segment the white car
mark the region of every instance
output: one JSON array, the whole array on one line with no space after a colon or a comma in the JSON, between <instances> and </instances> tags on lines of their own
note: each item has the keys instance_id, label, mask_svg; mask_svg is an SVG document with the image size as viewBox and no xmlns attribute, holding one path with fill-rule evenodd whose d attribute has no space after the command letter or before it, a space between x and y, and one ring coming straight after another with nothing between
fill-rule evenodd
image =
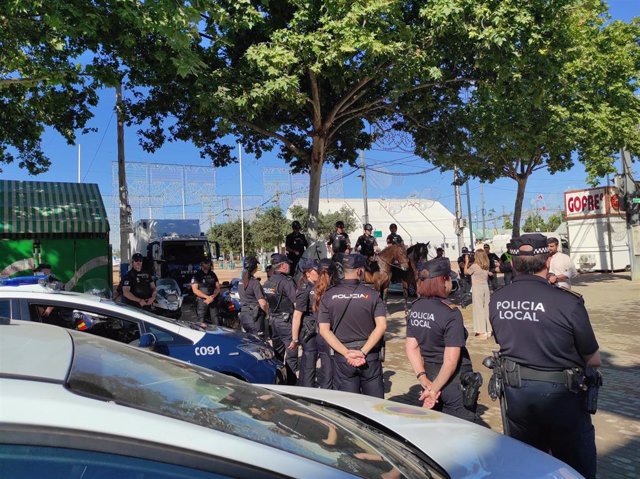
<instances>
[{"instance_id":1,"label":"white car","mask_svg":"<svg viewBox=\"0 0 640 479\"><path fill-rule=\"evenodd\" d=\"M8 321L0 327L0 461L3 479L43 478L122 479L206 478L237 477L254 479L279 477L314 478L482 478L574 478L581 477L567 465L524 444L485 428L429 410L360 395L313 389L278 386L262 388L163 356L80 332L30 322Z\"/></svg>"}]
</instances>

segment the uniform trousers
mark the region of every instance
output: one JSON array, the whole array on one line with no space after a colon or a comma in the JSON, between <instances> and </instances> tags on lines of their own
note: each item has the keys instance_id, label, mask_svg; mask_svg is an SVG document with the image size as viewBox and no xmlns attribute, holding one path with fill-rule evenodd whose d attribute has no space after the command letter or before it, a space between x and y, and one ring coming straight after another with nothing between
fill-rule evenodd
<instances>
[{"instance_id":1,"label":"uniform trousers","mask_svg":"<svg viewBox=\"0 0 640 479\"><path fill-rule=\"evenodd\" d=\"M284 362L287 367L288 378L295 378L295 373L298 369L298 351L291 351L288 347L292 340L292 326L290 316L286 321L281 314L275 313L271 318L271 334L272 344L277 358Z\"/></svg>"},{"instance_id":2,"label":"uniform trousers","mask_svg":"<svg viewBox=\"0 0 640 479\"><path fill-rule=\"evenodd\" d=\"M523 380L520 388L506 386L505 393L509 431L510 436L548 453L570 465L588 479L596 477L596 457L595 432L590 415L582 406L583 395L569 392L564 384L539 381Z\"/></svg>"},{"instance_id":3,"label":"uniform trousers","mask_svg":"<svg viewBox=\"0 0 640 479\"><path fill-rule=\"evenodd\" d=\"M475 282L472 286L473 321L474 332L477 334L489 333L493 332L489 320L489 308L490 292L488 284L480 282Z\"/></svg>"},{"instance_id":4,"label":"uniform trousers","mask_svg":"<svg viewBox=\"0 0 640 479\"><path fill-rule=\"evenodd\" d=\"M316 337L316 342L318 350L318 354L320 361L320 368L316 371L318 387L324 389L333 389L333 374L334 376L333 358L331 349L322 336L318 334Z\"/></svg>"},{"instance_id":5,"label":"uniform trousers","mask_svg":"<svg viewBox=\"0 0 640 479\"><path fill-rule=\"evenodd\" d=\"M336 353L333 357L334 371L333 379L334 385L334 389L341 391L356 393L360 393L374 397L384 398L384 389L382 364L379 358L379 353L369 353L366 357L366 363L362 366L356 368L349 365L345 357Z\"/></svg>"},{"instance_id":6,"label":"uniform trousers","mask_svg":"<svg viewBox=\"0 0 640 479\"><path fill-rule=\"evenodd\" d=\"M239 317L242 327L245 332L263 337L265 332L266 326L265 324L266 316L263 311L260 311L256 319L253 309L260 307L256 304L251 306L246 306L239 312Z\"/></svg>"},{"instance_id":7,"label":"uniform trousers","mask_svg":"<svg viewBox=\"0 0 640 479\"><path fill-rule=\"evenodd\" d=\"M317 342L318 334L315 334L306 340L301 337L302 354L299 360L299 380L298 384L305 387L316 387L316 366L318 358L318 347ZM303 320L303 324L307 321L311 321L315 322L313 319L304 317ZM305 330L304 326L301 330Z\"/></svg>"},{"instance_id":8,"label":"uniform trousers","mask_svg":"<svg viewBox=\"0 0 640 479\"><path fill-rule=\"evenodd\" d=\"M219 325L218 296L209 304L205 303L204 299L197 297L196 300L196 311L197 317L199 322L208 322L214 325Z\"/></svg>"},{"instance_id":9,"label":"uniform trousers","mask_svg":"<svg viewBox=\"0 0 640 479\"><path fill-rule=\"evenodd\" d=\"M473 422L477 420L476 412L477 408L477 402L473 407L468 409L463 406L463 393L461 387L460 375L468 372L472 372L472 367L468 364L463 365L459 363L457 368L453 375L441 391L440 397L433 409L449 415ZM428 377L432 382L436 378L443 364L424 361L424 366Z\"/></svg>"}]
</instances>

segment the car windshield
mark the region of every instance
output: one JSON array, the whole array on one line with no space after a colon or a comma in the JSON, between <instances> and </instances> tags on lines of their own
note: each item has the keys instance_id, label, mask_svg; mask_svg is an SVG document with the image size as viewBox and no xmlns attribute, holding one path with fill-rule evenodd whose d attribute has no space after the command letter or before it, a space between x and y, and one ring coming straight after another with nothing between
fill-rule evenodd
<instances>
[{"instance_id":1,"label":"car windshield","mask_svg":"<svg viewBox=\"0 0 640 479\"><path fill-rule=\"evenodd\" d=\"M107 302L120 308L124 308L130 311L134 311L137 313L152 317L158 320L180 326L201 331L216 329L215 326L201 323L193 322L177 319L173 319L163 316L158 315L149 311L142 310L138 307L122 303L117 303L111 300L102 300L102 302Z\"/></svg>"},{"instance_id":2,"label":"car windshield","mask_svg":"<svg viewBox=\"0 0 640 479\"><path fill-rule=\"evenodd\" d=\"M355 428L348 421L340 421L338 415L330 416L269 391L211 371L113 342L108 342L90 335L70 332L75 346L72 364L66 383L69 390L78 394L101 398L127 406L178 419L248 439L304 457L361 477L372 478L433 477L434 473L407 448L388 446L386 437Z\"/></svg>"},{"instance_id":3,"label":"car windshield","mask_svg":"<svg viewBox=\"0 0 640 479\"><path fill-rule=\"evenodd\" d=\"M192 241L177 240L173 241L165 241L163 244L163 254L166 261L181 263L189 263L194 264L199 263L202 258L208 255L209 246L207 241L202 240L198 241Z\"/></svg>"}]
</instances>

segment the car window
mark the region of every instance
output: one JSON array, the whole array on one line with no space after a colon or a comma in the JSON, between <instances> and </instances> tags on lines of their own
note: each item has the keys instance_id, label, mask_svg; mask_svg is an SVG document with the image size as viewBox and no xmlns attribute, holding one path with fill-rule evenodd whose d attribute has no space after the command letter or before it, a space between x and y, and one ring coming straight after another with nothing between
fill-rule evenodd
<instances>
[{"instance_id":1,"label":"car window","mask_svg":"<svg viewBox=\"0 0 640 479\"><path fill-rule=\"evenodd\" d=\"M144 325L146 331L155 335L158 344L170 345L187 344L193 344L188 339L176 334L159 327L149 322L145 322Z\"/></svg>"},{"instance_id":2,"label":"car window","mask_svg":"<svg viewBox=\"0 0 640 479\"><path fill-rule=\"evenodd\" d=\"M140 328L136 322L89 310L43 303L30 303L29 308L31 319L49 324L85 332L124 343L131 343L140 338Z\"/></svg>"},{"instance_id":3,"label":"car window","mask_svg":"<svg viewBox=\"0 0 640 479\"><path fill-rule=\"evenodd\" d=\"M100 452L64 448L17 445L0 445L0 462L2 466L2 479L68 479L72 478L95 479L172 479L178 478L209 479L227 478L229 476L156 461Z\"/></svg>"},{"instance_id":4,"label":"car window","mask_svg":"<svg viewBox=\"0 0 640 479\"><path fill-rule=\"evenodd\" d=\"M359 431L355 433L346 425L313 409L269 391L202 368L114 343L108 348L97 338L72 332L74 344L74 357L66 385L73 392L110 401L217 430L280 449L359 476L368 478L397 477L433 477L433 471L405 446L400 453L385 446L385 437ZM406 460L409 455L415 460Z\"/></svg>"},{"instance_id":5,"label":"car window","mask_svg":"<svg viewBox=\"0 0 640 479\"><path fill-rule=\"evenodd\" d=\"M0 317L10 318L14 317L12 315L11 300L7 299L4 299L0 300Z\"/></svg>"}]
</instances>

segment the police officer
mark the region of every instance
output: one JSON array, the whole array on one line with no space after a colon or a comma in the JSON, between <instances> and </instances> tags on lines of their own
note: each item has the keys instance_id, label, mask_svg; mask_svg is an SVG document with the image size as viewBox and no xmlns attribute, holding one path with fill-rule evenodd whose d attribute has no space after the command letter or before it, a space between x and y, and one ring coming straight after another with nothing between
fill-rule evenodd
<instances>
[{"instance_id":1,"label":"police officer","mask_svg":"<svg viewBox=\"0 0 640 479\"><path fill-rule=\"evenodd\" d=\"M499 270L503 273L503 277L504 285L507 285L511 283L513 279L513 271L511 261L511 257L510 252L506 251L501 254L500 259L500 263Z\"/></svg>"},{"instance_id":2,"label":"police officer","mask_svg":"<svg viewBox=\"0 0 640 479\"><path fill-rule=\"evenodd\" d=\"M319 277L319 261L306 258L302 258L299 263L302 274L296 293L295 306L292 323L292 340L287 349L297 354L298 347L302 345L302 352L299 371L299 385L306 387L316 387L316 366L318 358L317 333L317 315L313 310L315 295L315 285Z\"/></svg>"},{"instance_id":3,"label":"police officer","mask_svg":"<svg viewBox=\"0 0 640 479\"><path fill-rule=\"evenodd\" d=\"M459 267L461 283L464 293L468 293L471 289L471 276L464 273L465 267L465 257L468 256L469 258L469 265L475 263L475 257L473 253L469 251L469 248L463 247L461 251L462 255L458 257L457 262Z\"/></svg>"},{"instance_id":4,"label":"police officer","mask_svg":"<svg viewBox=\"0 0 640 479\"><path fill-rule=\"evenodd\" d=\"M387 237L386 241L388 246L396 244L404 245L404 243L402 237L398 234L397 233L397 224L393 223L389 225L390 233Z\"/></svg>"},{"instance_id":5,"label":"police officer","mask_svg":"<svg viewBox=\"0 0 640 479\"><path fill-rule=\"evenodd\" d=\"M325 292L333 285L338 284L338 271L335 262L328 258L318 260L318 279L314 286L314 298L312 308L317 320L317 316L319 309L319 304ZM320 363L320 368L316 370L317 383L318 387L324 389L333 389L333 377L334 373L333 362L333 351L324 338L319 333L316 337L316 341Z\"/></svg>"},{"instance_id":6,"label":"police officer","mask_svg":"<svg viewBox=\"0 0 640 479\"><path fill-rule=\"evenodd\" d=\"M247 256L244 260L244 268L242 274L242 280L238 287L241 309L239 315L240 322L244 330L248 333L264 337L266 326L266 318L269 312L268 304L261 284L254 276L260 263L255 256Z\"/></svg>"},{"instance_id":7,"label":"police officer","mask_svg":"<svg viewBox=\"0 0 640 479\"><path fill-rule=\"evenodd\" d=\"M285 245L287 256L291 262L291 269L294 274L297 270L297 265L304 252L308 246L308 243L305 235L300 232L301 228L300 222L296 220L292 222L292 226L293 232L286 236Z\"/></svg>"},{"instance_id":8,"label":"police officer","mask_svg":"<svg viewBox=\"0 0 640 479\"><path fill-rule=\"evenodd\" d=\"M123 280L123 297L125 303L134 306L147 310L150 310L153 303L156 297L156 286L151 274L147 271L142 270L144 256L140 253L136 253L131 256L132 264L132 268L126 274Z\"/></svg>"},{"instance_id":9,"label":"police officer","mask_svg":"<svg viewBox=\"0 0 640 479\"><path fill-rule=\"evenodd\" d=\"M407 325L405 351L418 380L423 389L420 399L425 406L472 422L476 421L477 397L475 402L465 407L462 386L471 387L465 379L473 374L471 360L465 345L468 334L465 328L460 310L446 299L452 289L450 260L440 257L427 262L420 262L417 266L419 278L417 286L418 299L413 303L407 317ZM481 382L474 385L479 388Z\"/></svg>"},{"instance_id":10,"label":"police officer","mask_svg":"<svg viewBox=\"0 0 640 479\"><path fill-rule=\"evenodd\" d=\"M497 274L500 270L500 258L494 253L490 251L490 244L484 244L483 248L489 259L490 264L489 267L489 283L491 291L494 291L498 289L498 285Z\"/></svg>"},{"instance_id":11,"label":"police officer","mask_svg":"<svg viewBox=\"0 0 640 479\"><path fill-rule=\"evenodd\" d=\"M440 258L444 257L444 249L442 247L438 247L437 249L436 247L436 258Z\"/></svg>"},{"instance_id":12,"label":"police officer","mask_svg":"<svg viewBox=\"0 0 640 479\"><path fill-rule=\"evenodd\" d=\"M363 235L359 236L356 242L355 247L355 251L361 254L367 258L368 262L372 261L371 260L378 251L378 246L376 238L372 236L373 229L371 224L368 223L363 226L364 231Z\"/></svg>"},{"instance_id":13,"label":"police officer","mask_svg":"<svg viewBox=\"0 0 640 479\"><path fill-rule=\"evenodd\" d=\"M269 304L272 345L278 358L285 363L288 369L288 378L293 378L298 368L298 354L297 347L294 352L286 347L292 343L292 320L296 295L296 287L293 279L289 276L291 263L285 255L277 253L271 256L271 260L273 275L264 283L264 293Z\"/></svg>"},{"instance_id":14,"label":"police officer","mask_svg":"<svg viewBox=\"0 0 640 479\"><path fill-rule=\"evenodd\" d=\"M361 283L366 259L361 255L357 253L342 257L344 277L341 283L328 289L320 301L318 318L320 333L334 351L334 365L333 387L338 390L364 394L380 398L384 396L382 365L380 354L386 326L386 311L378 292Z\"/></svg>"},{"instance_id":15,"label":"police officer","mask_svg":"<svg viewBox=\"0 0 640 479\"><path fill-rule=\"evenodd\" d=\"M567 463L587 478L594 478L596 474L596 458L595 433L589 412L585 408L585 394L572 378L580 378L585 368L598 367L601 361L598 345L582 297L576 293L551 286L547 281L547 259L549 250L546 237L536 233L513 238L508 246L516 276L511 284L499 289L490 299L490 320L507 372L505 390L507 429L509 435L542 450Z\"/></svg>"},{"instance_id":16,"label":"police officer","mask_svg":"<svg viewBox=\"0 0 640 479\"><path fill-rule=\"evenodd\" d=\"M196 297L196 312L199 322L209 322L216 326L219 324L218 301L221 286L216 274L212 269L212 262L210 258L206 257L201 260L201 269L192 277L191 284L192 291Z\"/></svg>"},{"instance_id":17,"label":"police officer","mask_svg":"<svg viewBox=\"0 0 640 479\"><path fill-rule=\"evenodd\" d=\"M348 254L351 247L350 240L348 235L345 231L343 221L337 221L335 224L336 231L331 234L327 243L329 254L331 256L335 259L337 254L344 253Z\"/></svg>"}]
</instances>

